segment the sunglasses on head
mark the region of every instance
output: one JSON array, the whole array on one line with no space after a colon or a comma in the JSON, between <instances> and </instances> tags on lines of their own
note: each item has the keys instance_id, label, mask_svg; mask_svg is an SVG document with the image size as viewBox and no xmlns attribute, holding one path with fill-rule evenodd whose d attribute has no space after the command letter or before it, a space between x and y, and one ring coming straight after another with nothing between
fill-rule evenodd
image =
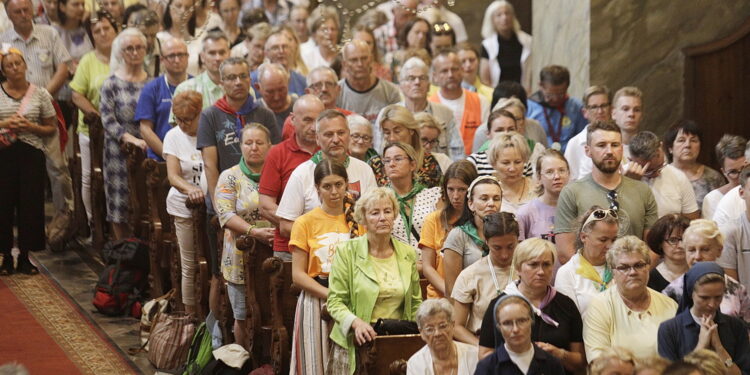
<instances>
[{"instance_id":1,"label":"sunglasses on head","mask_svg":"<svg viewBox=\"0 0 750 375\"><path fill-rule=\"evenodd\" d=\"M452 27L447 23L443 22L445 23L437 23L433 25L434 33L435 34L440 35L444 34L449 33L452 31Z\"/></svg>"},{"instance_id":2,"label":"sunglasses on head","mask_svg":"<svg viewBox=\"0 0 750 375\"><path fill-rule=\"evenodd\" d=\"M594 221L598 221L603 220L608 216L614 219L618 219L617 211L612 209L596 209L590 214L583 224L582 228L584 228L590 223Z\"/></svg>"}]
</instances>

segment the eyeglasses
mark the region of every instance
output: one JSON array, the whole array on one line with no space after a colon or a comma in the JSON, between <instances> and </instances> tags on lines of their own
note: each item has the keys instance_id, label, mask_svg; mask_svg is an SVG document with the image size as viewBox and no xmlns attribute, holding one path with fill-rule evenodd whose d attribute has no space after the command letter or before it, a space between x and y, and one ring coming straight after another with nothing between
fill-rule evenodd
<instances>
[{"instance_id":1,"label":"eyeglasses","mask_svg":"<svg viewBox=\"0 0 750 375\"><path fill-rule=\"evenodd\" d=\"M603 111L611 106L609 105L611 104L607 103L606 104L587 106L586 107L587 109L593 112L599 111Z\"/></svg>"},{"instance_id":2,"label":"eyeglasses","mask_svg":"<svg viewBox=\"0 0 750 375\"><path fill-rule=\"evenodd\" d=\"M666 164L666 162L662 164L662 165L655 169L644 171L643 177L644 176L649 178L658 176L662 169L665 168Z\"/></svg>"},{"instance_id":3,"label":"eyeglasses","mask_svg":"<svg viewBox=\"0 0 750 375\"><path fill-rule=\"evenodd\" d=\"M163 58L168 61L177 61L177 60L186 58L190 55L187 53L172 53L174 54L164 55L163 54Z\"/></svg>"},{"instance_id":4,"label":"eyeglasses","mask_svg":"<svg viewBox=\"0 0 750 375\"><path fill-rule=\"evenodd\" d=\"M138 52L142 52L146 50L146 47L143 45L134 45L136 46L131 45L124 48L124 51L130 54L132 54Z\"/></svg>"},{"instance_id":5,"label":"eyeglasses","mask_svg":"<svg viewBox=\"0 0 750 375\"><path fill-rule=\"evenodd\" d=\"M452 326L452 323L448 322L443 322L435 326L429 326L425 327L420 331L426 335L431 336L444 331L448 329Z\"/></svg>"},{"instance_id":6,"label":"eyeglasses","mask_svg":"<svg viewBox=\"0 0 750 375\"><path fill-rule=\"evenodd\" d=\"M233 74L227 75L222 78L223 81L229 82L233 82L237 80L238 79L242 80L246 80L250 77L248 73L243 73L241 74Z\"/></svg>"},{"instance_id":7,"label":"eyeglasses","mask_svg":"<svg viewBox=\"0 0 750 375\"><path fill-rule=\"evenodd\" d=\"M590 223L594 221L598 221L603 220L608 216L614 219L618 219L617 211L613 209L607 209L609 210L601 209L596 209L590 214L583 224L582 228L584 228Z\"/></svg>"},{"instance_id":8,"label":"eyeglasses","mask_svg":"<svg viewBox=\"0 0 750 375\"><path fill-rule=\"evenodd\" d=\"M614 267L614 269L620 272L625 273L629 273L631 270L640 271L644 269L648 266L648 264L644 262L639 262L632 265L627 265L625 264Z\"/></svg>"},{"instance_id":9,"label":"eyeglasses","mask_svg":"<svg viewBox=\"0 0 750 375\"><path fill-rule=\"evenodd\" d=\"M520 318L513 320L508 320L502 321L497 325L501 328L507 330L511 330L516 326L520 327L524 327L530 323L532 318L528 317L522 317L524 318Z\"/></svg>"},{"instance_id":10,"label":"eyeglasses","mask_svg":"<svg viewBox=\"0 0 750 375\"><path fill-rule=\"evenodd\" d=\"M435 139L422 138L421 139L422 144L426 147L431 147L436 145L440 142L439 141L437 138Z\"/></svg>"},{"instance_id":11,"label":"eyeglasses","mask_svg":"<svg viewBox=\"0 0 750 375\"><path fill-rule=\"evenodd\" d=\"M194 121L198 117L195 117L191 119L185 119L175 116L175 122L179 124L189 124Z\"/></svg>"},{"instance_id":12,"label":"eyeglasses","mask_svg":"<svg viewBox=\"0 0 750 375\"><path fill-rule=\"evenodd\" d=\"M434 34L439 35L445 35L445 34L453 32L452 28L449 23L443 22L445 23L437 23L433 25Z\"/></svg>"},{"instance_id":13,"label":"eyeglasses","mask_svg":"<svg viewBox=\"0 0 750 375\"><path fill-rule=\"evenodd\" d=\"M618 200L617 202L618 196L618 194L616 190L610 190L607 194L607 199L609 200L610 208L611 210L618 211L620 206Z\"/></svg>"},{"instance_id":14,"label":"eyeglasses","mask_svg":"<svg viewBox=\"0 0 750 375\"><path fill-rule=\"evenodd\" d=\"M562 177L570 175L569 174L569 170L566 168L559 168L561 169L553 170L549 170L542 172L542 175L547 178L552 178L556 175L558 175Z\"/></svg>"},{"instance_id":15,"label":"eyeglasses","mask_svg":"<svg viewBox=\"0 0 750 375\"><path fill-rule=\"evenodd\" d=\"M367 143L372 141L373 139L373 137L368 135L362 135L358 134L354 133L356 134L351 134L351 139L356 142L360 142L361 141Z\"/></svg>"},{"instance_id":16,"label":"eyeglasses","mask_svg":"<svg viewBox=\"0 0 750 375\"><path fill-rule=\"evenodd\" d=\"M399 164L404 161L406 160L410 160L410 158L401 156L397 156L393 158L386 158L382 159L384 165L388 165L392 163L393 162L395 162Z\"/></svg>"},{"instance_id":17,"label":"eyeglasses","mask_svg":"<svg viewBox=\"0 0 750 375\"><path fill-rule=\"evenodd\" d=\"M682 237L670 237L665 239L665 241L671 245L674 246L678 245L679 243L683 241Z\"/></svg>"}]
</instances>

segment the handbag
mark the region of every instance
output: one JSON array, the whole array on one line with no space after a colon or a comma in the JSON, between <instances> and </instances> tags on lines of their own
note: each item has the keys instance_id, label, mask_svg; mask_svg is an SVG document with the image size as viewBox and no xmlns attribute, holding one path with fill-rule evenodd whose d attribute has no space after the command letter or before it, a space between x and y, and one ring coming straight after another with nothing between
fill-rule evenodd
<instances>
[{"instance_id":1,"label":"handbag","mask_svg":"<svg viewBox=\"0 0 750 375\"><path fill-rule=\"evenodd\" d=\"M140 326L139 330L140 332L141 345L145 345L145 350L148 351L149 347L148 342L151 331L156 315L162 313L166 313L169 307L169 303L176 293L176 289L172 289L164 295L156 298L149 301L143 306L142 310Z\"/></svg>"},{"instance_id":2,"label":"handbag","mask_svg":"<svg viewBox=\"0 0 750 375\"><path fill-rule=\"evenodd\" d=\"M180 368L186 362L191 343L195 332L195 325L191 316L184 313L167 314L169 313L157 313L152 328L149 339L149 343L148 360L155 368L165 370L171 370Z\"/></svg>"},{"instance_id":3,"label":"handbag","mask_svg":"<svg viewBox=\"0 0 750 375\"><path fill-rule=\"evenodd\" d=\"M18 136L17 132L11 129L7 128L0 128L0 149L4 149L11 146L13 144L18 141ZM16 114L21 115L25 111L32 96L36 89L36 87L34 84L30 84L26 92L16 113Z\"/></svg>"},{"instance_id":4,"label":"handbag","mask_svg":"<svg viewBox=\"0 0 750 375\"><path fill-rule=\"evenodd\" d=\"M412 321L395 319L386 319L380 318L373 324L373 328L378 335L395 335L416 334L420 333L418 328L416 322Z\"/></svg>"}]
</instances>

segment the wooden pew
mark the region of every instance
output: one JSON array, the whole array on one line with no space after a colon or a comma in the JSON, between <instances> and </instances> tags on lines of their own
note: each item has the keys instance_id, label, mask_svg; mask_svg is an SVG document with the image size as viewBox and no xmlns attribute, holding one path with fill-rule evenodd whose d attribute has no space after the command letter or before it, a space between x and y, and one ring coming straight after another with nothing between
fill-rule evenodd
<instances>
[{"instance_id":1,"label":"wooden pew","mask_svg":"<svg viewBox=\"0 0 750 375\"><path fill-rule=\"evenodd\" d=\"M196 307L196 317L201 321L205 319L209 311L209 295L211 275L208 268L207 257L209 249L206 222L206 208L205 204L201 204L193 205L186 201L186 207L191 209L194 246L195 252L196 270L194 287L194 291Z\"/></svg>"},{"instance_id":2,"label":"wooden pew","mask_svg":"<svg viewBox=\"0 0 750 375\"><path fill-rule=\"evenodd\" d=\"M146 182L146 171L143 165L146 158L146 154L144 150L131 143L126 143L121 147L126 156L129 192L130 208L129 207L130 215L129 223L135 236L142 239L147 239L150 231L150 223ZM162 294L156 294L157 296Z\"/></svg>"},{"instance_id":3,"label":"wooden pew","mask_svg":"<svg viewBox=\"0 0 750 375\"><path fill-rule=\"evenodd\" d=\"M286 262L276 257L270 257L263 262L263 270L269 275L270 287L270 303L271 315L270 320L266 322L262 328L270 353L271 364L277 374L285 374L289 373L291 350L291 345L296 307L300 289L293 285L292 276L292 262Z\"/></svg>"},{"instance_id":4,"label":"wooden pew","mask_svg":"<svg viewBox=\"0 0 750 375\"><path fill-rule=\"evenodd\" d=\"M168 289L174 287L176 291L174 300L176 310L183 310L180 284L181 280L180 268L179 249L174 231L173 218L167 213L166 204L166 198L171 187L168 180L166 163L147 158L142 163L146 179L147 210L149 231L148 235L150 250L150 275L151 296L160 296Z\"/></svg>"},{"instance_id":5,"label":"wooden pew","mask_svg":"<svg viewBox=\"0 0 750 375\"><path fill-rule=\"evenodd\" d=\"M220 289L219 287L220 295L219 311L215 311L216 319L218 320L223 339L223 344L229 344L234 342L234 337L232 332L234 320L233 313L229 299L226 285L226 281L222 279L222 286ZM219 254L217 258L220 263L224 244L224 230L221 226L217 216L215 216L211 219L210 224L216 232L217 250ZM209 274L209 280L211 278Z\"/></svg>"},{"instance_id":6,"label":"wooden pew","mask_svg":"<svg viewBox=\"0 0 750 375\"><path fill-rule=\"evenodd\" d=\"M401 335L379 336L373 341L362 346L357 349L357 355L360 360L359 374L366 375L388 375L401 372L403 364L400 362L407 360L426 344L417 333L411 335Z\"/></svg>"},{"instance_id":7,"label":"wooden pew","mask_svg":"<svg viewBox=\"0 0 750 375\"><path fill-rule=\"evenodd\" d=\"M264 345L264 339L262 329L264 323L270 319L270 283L268 274L263 271L263 262L274 255L271 248L256 241L250 236L243 235L238 238L236 243L239 250L243 250L243 261L246 275L245 284L246 291L247 321L248 341L246 345L254 362L254 367L260 367L263 363L267 363L269 358L267 345Z\"/></svg>"},{"instance_id":8,"label":"wooden pew","mask_svg":"<svg viewBox=\"0 0 750 375\"><path fill-rule=\"evenodd\" d=\"M101 120L98 116L95 121L86 122L89 128L90 145L89 143L91 163L91 196L92 216L91 220L92 240L92 247L100 252L108 238L109 231L106 222L106 201L104 189L103 162L104 136L104 131Z\"/></svg>"}]
</instances>

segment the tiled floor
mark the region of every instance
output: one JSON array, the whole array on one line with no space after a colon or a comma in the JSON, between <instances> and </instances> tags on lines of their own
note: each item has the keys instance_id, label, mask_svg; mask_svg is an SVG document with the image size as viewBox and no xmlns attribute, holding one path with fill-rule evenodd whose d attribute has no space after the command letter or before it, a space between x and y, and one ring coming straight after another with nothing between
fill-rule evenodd
<instances>
[{"instance_id":1,"label":"tiled floor","mask_svg":"<svg viewBox=\"0 0 750 375\"><path fill-rule=\"evenodd\" d=\"M136 319L129 317L114 318L103 315L97 312L91 302L95 285L98 279L98 275L104 267L100 257L89 248L82 248L78 249L72 249L59 253L53 253L48 250L32 253L33 257L71 297L81 308L83 312L91 318L122 352L124 356L133 361L143 374L154 374L154 370L143 353L133 356L127 354L128 348L140 347L139 332L139 323Z\"/></svg>"}]
</instances>

